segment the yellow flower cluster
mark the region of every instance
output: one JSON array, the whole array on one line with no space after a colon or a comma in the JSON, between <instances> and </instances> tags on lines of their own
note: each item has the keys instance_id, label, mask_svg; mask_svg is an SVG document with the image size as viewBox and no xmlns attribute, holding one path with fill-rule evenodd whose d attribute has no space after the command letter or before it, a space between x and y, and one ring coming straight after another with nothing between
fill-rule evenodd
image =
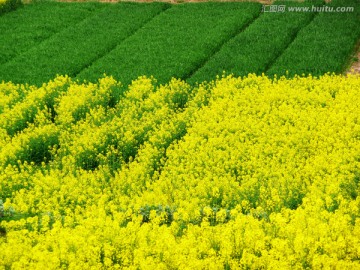
<instances>
[{"instance_id":1,"label":"yellow flower cluster","mask_svg":"<svg viewBox=\"0 0 360 270\"><path fill-rule=\"evenodd\" d=\"M70 79L67 77L57 77L55 80L43 85L43 87L38 88L31 86L30 87L21 85L16 86L8 83L0 86L0 90L1 92L0 97L4 98L1 105L2 111L0 121L0 126L2 129L6 130L9 135L13 135L27 127L28 124L34 122L34 120L40 111L46 110L52 108L54 106L55 98L63 92L68 86Z\"/></svg>"},{"instance_id":2,"label":"yellow flower cluster","mask_svg":"<svg viewBox=\"0 0 360 270\"><path fill-rule=\"evenodd\" d=\"M225 77L193 87L180 80L173 79L168 84L157 86L154 78L140 77L121 93L123 87L111 77L104 77L95 84L79 84L66 77L59 77L41 87L0 83L0 268L7 269L292 269L360 269L360 98L360 77L356 75L341 76L328 74L321 77L270 78L251 74L243 78Z\"/></svg>"},{"instance_id":3,"label":"yellow flower cluster","mask_svg":"<svg viewBox=\"0 0 360 270\"><path fill-rule=\"evenodd\" d=\"M86 116L86 113L89 113L91 109L101 106L105 107L109 104L113 90L113 88L121 86L111 77L107 78L100 79L98 84L92 84L90 83L86 85L72 84L70 86L67 90L66 95L56 98L56 107L55 109L58 114L57 121L58 125L64 125L70 122L77 121Z\"/></svg>"}]
</instances>

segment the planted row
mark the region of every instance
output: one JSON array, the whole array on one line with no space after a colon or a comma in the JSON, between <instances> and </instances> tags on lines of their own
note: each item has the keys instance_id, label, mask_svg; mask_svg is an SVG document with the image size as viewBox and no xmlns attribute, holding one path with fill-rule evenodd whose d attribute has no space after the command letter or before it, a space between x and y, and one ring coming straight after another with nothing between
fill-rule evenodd
<instances>
[{"instance_id":1,"label":"planted row","mask_svg":"<svg viewBox=\"0 0 360 270\"><path fill-rule=\"evenodd\" d=\"M310 24L299 32L297 37L294 41L268 70L267 74L272 76L273 74L284 75L288 72L288 75L293 76L296 74L305 74L320 75L330 71L337 73L341 73L346 69L349 64L351 56L360 37L360 6L358 1L351 0L347 1L333 1L326 5L335 9L338 7L353 7L353 11L349 12L320 12Z\"/></svg>"},{"instance_id":2,"label":"planted row","mask_svg":"<svg viewBox=\"0 0 360 270\"><path fill-rule=\"evenodd\" d=\"M90 65L94 61L106 54L147 22L153 17L168 7L168 5L163 3L159 3L147 5L132 3L120 3L113 5L105 5L106 7L100 10L80 23L73 25L50 37L42 43L23 53L9 62L3 65L0 69L0 78L19 83L24 83L28 82L39 85L44 81L49 80L59 74L66 74L73 77L83 69Z\"/></svg>"},{"instance_id":3,"label":"planted row","mask_svg":"<svg viewBox=\"0 0 360 270\"><path fill-rule=\"evenodd\" d=\"M197 3L188 5L175 5L155 18L129 38L120 44L111 52L91 65L77 76L81 80L85 79L94 81L104 73L111 75L125 84L129 84L134 79L141 75L155 76L159 83L166 83L173 77L186 78L207 60L225 42L254 20L260 13L261 5L256 3Z\"/></svg>"},{"instance_id":4,"label":"planted row","mask_svg":"<svg viewBox=\"0 0 360 270\"><path fill-rule=\"evenodd\" d=\"M92 170L101 165L109 164L114 169L121 167L123 163L127 163L129 160L134 159L140 146L148 140L154 130L175 113L180 108L182 108L189 98L189 87L183 83L174 82L167 86L156 89L153 83L150 79L143 78L130 86L125 95L113 110L109 114L106 121L97 126L89 122L81 123L73 128L75 132L69 134L65 133L61 140L62 149L60 155L68 155L68 158L75 158L76 166L80 167L87 170ZM88 119L95 117L90 114Z\"/></svg>"},{"instance_id":5,"label":"planted row","mask_svg":"<svg viewBox=\"0 0 360 270\"><path fill-rule=\"evenodd\" d=\"M44 2L39 2L34 4L27 4L17 10L7 14L0 16L0 61L1 67L8 61L38 45L55 34L63 31L73 26L97 12L104 6L97 3L74 3ZM0 80L13 80L10 75L15 76L14 79L18 79L17 74L8 73L4 72L4 69L0 68ZM27 66L28 69L36 63L36 61ZM19 67L18 72L22 73ZM28 81L21 81L25 83ZM63 45L64 41L60 44Z\"/></svg>"},{"instance_id":6,"label":"planted row","mask_svg":"<svg viewBox=\"0 0 360 270\"><path fill-rule=\"evenodd\" d=\"M27 127L29 124L34 122L38 113L44 110L49 110L52 115L54 114L55 99L66 91L69 85L70 81L69 77L57 77L56 79L38 88L30 86L27 90L23 85L17 87L13 84L10 84L13 88L12 94L6 95L7 98L2 111L0 121L0 129L4 130L9 136L13 136ZM19 90L25 90L24 93L17 94Z\"/></svg>"},{"instance_id":7,"label":"planted row","mask_svg":"<svg viewBox=\"0 0 360 270\"><path fill-rule=\"evenodd\" d=\"M267 69L283 52L295 38L299 30L308 24L316 14L303 12L299 13L281 12L264 12L259 18L254 21L251 25L228 42L198 70L187 80L191 83L207 80L215 79L216 75L220 74L225 71L229 74L233 74L236 76L245 76L250 73L255 73L259 75L267 70ZM291 3L292 6L306 7L314 5L314 3L296 3ZM275 2L274 5L280 5L285 3Z\"/></svg>"}]
</instances>

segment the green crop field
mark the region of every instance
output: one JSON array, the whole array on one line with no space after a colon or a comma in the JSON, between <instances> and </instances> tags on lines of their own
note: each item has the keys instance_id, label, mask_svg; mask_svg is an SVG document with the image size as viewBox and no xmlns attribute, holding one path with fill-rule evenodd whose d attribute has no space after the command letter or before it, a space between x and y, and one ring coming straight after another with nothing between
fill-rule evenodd
<instances>
[{"instance_id":1,"label":"green crop field","mask_svg":"<svg viewBox=\"0 0 360 270\"><path fill-rule=\"evenodd\" d=\"M276 62L272 65L268 71L268 75L283 74L287 69L290 75L301 74L308 74L319 75L329 71L340 73L346 68L347 60L354 50L354 45L359 41L360 33L360 1L356 0L348 0L344 1L338 0L333 0L329 6L352 6L356 7L353 13L319 13L310 24L305 27L299 32L297 37L279 57Z\"/></svg>"},{"instance_id":2,"label":"green crop field","mask_svg":"<svg viewBox=\"0 0 360 270\"><path fill-rule=\"evenodd\" d=\"M260 5L252 3L230 3L226 4L220 3L201 3L197 4L173 6L155 18L132 36L117 47L107 55L79 74L79 78L84 79L90 78L94 80L104 73L114 75L118 79L127 83L139 75L152 75L162 83L169 81L171 77L186 78L197 69L213 54L218 50L221 45L256 19L260 14Z\"/></svg>"},{"instance_id":3,"label":"green crop field","mask_svg":"<svg viewBox=\"0 0 360 270\"><path fill-rule=\"evenodd\" d=\"M173 77L180 78L192 83L213 79L224 71L242 76L250 73L275 75L311 73L317 75L329 72L342 73L347 66L360 36L360 20L359 1L353 0L345 2L350 6L355 7L354 12L334 13L308 12L262 12L262 5L258 3L199 3L172 5L165 3L120 3L114 4L41 2L23 6L14 11L8 12L0 16L0 80L40 85L58 75L67 75L80 80L95 81L105 73L112 76L126 85L141 75L153 76L161 83L165 83ZM324 1L318 0L291 4L292 7L301 7L322 6ZM330 4L336 7L343 5L344 1L335 1ZM289 2L279 1L273 5L289 5Z\"/></svg>"},{"instance_id":4,"label":"green crop field","mask_svg":"<svg viewBox=\"0 0 360 270\"><path fill-rule=\"evenodd\" d=\"M201 82L210 78L213 79L224 71L240 76L244 76L250 73L255 73L260 74L266 70L296 37L298 31L308 24L314 18L315 14L306 12L298 13L289 13L285 15L282 13L272 13L268 12L261 16L242 32L235 36L228 42L203 66L191 77L190 81L196 81ZM309 4L307 5L295 3L296 6L312 6Z\"/></svg>"},{"instance_id":5,"label":"green crop field","mask_svg":"<svg viewBox=\"0 0 360 270\"><path fill-rule=\"evenodd\" d=\"M0 62L1 68L7 62L15 57L27 52L31 49L38 46L44 41L56 34L65 30L74 25L81 22L88 17L94 14L97 10L103 6L93 3L88 3L65 5L61 3L51 2L41 2L36 4L26 5L12 12L0 16ZM7 79L10 74L2 74L1 79Z\"/></svg>"}]
</instances>

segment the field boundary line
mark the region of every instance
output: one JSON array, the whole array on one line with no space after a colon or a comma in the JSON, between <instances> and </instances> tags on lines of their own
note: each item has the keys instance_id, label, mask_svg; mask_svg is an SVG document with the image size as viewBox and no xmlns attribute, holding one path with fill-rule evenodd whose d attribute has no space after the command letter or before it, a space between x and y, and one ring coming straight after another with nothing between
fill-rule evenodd
<instances>
[{"instance_id":1,"label":"field boundary line","mask_svg":"<svg viewBox=\"0 0 360 270\"><path fill-rule=\"evenodd\" d=\"M355 43L353 51L348 60L345 64L343 68L343 71L344 75L347 74L360 74L360 37L356 43Z\"/></svg>"},{"instance_id":2,"label":"field boundary line","mask_svg":"<svg viewBox=\"0 0 360 270\"><path fill-rule=\"evenodd\" d=\"M207 64L213 57L216 54L227 44L236 37L242 33L259 18L262 14L261 10L256 16L244 25L233 34L232 36L225 40L217 46L215 47L213 51L209 53L209 57L208 57L202 61L199 61L197 65L189 72L180 79L185 80L191 78L196 72Z\"/></svg>"},{"instance_id":3,"label":"field boundary line","mask_svg":"<svg viewBox=\"0 0 360 270\"><path fill-rule=\"evenodd\" d=\"M313 21L317 16L320 13L315 13L311 18L307 24L306 24L293 34L290 41L289 42L281 52L271 61L267 64L263 72L263 73L267 73L267 72L288 49L294 42L296 39L298 35L302 30L307 28Z\"/></svg>"},{"instance_id":4,"label":"field boundary line","mask_svg":"<svg viewBox=\"0 0 360 270\"><path fill-rule=\"evenodd\" d=\"M10 62L20 56L28 52L46 42L55 36L60 34L68 29L72 28L82 23L88 19L94 16L99 12L107 7L104 4L104 7L97 9L94 13L87 17L86 17L83 19L74 24L69 25L69 26L64 28L57 32L51 34L50 36L36 44L32 46L26 50L9 59L5 62L0 65L4 65Z\"/></svg>"},{"instance_id":5,"label":"field boundary line","mask_svg":"<svg viewBox=\"0 0 360 270\"><path fill-rule=\"evenodd\" d=\"M146 21L140 27L135 30L129 35L125 38L117 43L102 54L95 58L90 62L82 67L78 71L73 73L74 74L69 74L70 77L75 78L83 71L87 69L93 65L94 63L103 58L107 55L113 51L124 42L128 39L135 35L137 32L144 28L144 26L151 22L153 20L161 14L172 8L171 7L169 4L169 6L162 10L157 14Z\"/></svg>"}]
</instances>

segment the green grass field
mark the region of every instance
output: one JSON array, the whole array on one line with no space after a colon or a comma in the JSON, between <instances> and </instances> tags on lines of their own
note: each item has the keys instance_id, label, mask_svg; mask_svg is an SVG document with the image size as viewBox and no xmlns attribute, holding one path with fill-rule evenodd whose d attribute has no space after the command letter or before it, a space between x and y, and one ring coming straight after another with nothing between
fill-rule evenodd
<instances>
[{"instance_id":1,"label":"green grass field","mask_svg":"<svg viewBox=\"0 0 360 270\"><path fill-rule=\"evenodd\" d=\"M0 16L0 80L39 85L59 75L68 75L79 80L95 81L104 74L111 75L126 85L141 75L153 76L161 83L165 83L173 77L180 78L192 83L213 79L224 71L242 76L252 73L273 75L296 74L307 74L320 75L327 72L342 73L348 64L360 36L360 1L351 0L346 2L346 6L354 6L354 12L336 13L312 12L262 12L262 5L258 3L217 3L213 2L173 5L165 3L119 3L115 4L95 3L74 3L42 2L26 5ZM322 0L299 3L279 1L273 5L296 6L300 7L323 6ZM344 1L332 1L331 6L344 6Z\"/></svg>"}]
</instances>

